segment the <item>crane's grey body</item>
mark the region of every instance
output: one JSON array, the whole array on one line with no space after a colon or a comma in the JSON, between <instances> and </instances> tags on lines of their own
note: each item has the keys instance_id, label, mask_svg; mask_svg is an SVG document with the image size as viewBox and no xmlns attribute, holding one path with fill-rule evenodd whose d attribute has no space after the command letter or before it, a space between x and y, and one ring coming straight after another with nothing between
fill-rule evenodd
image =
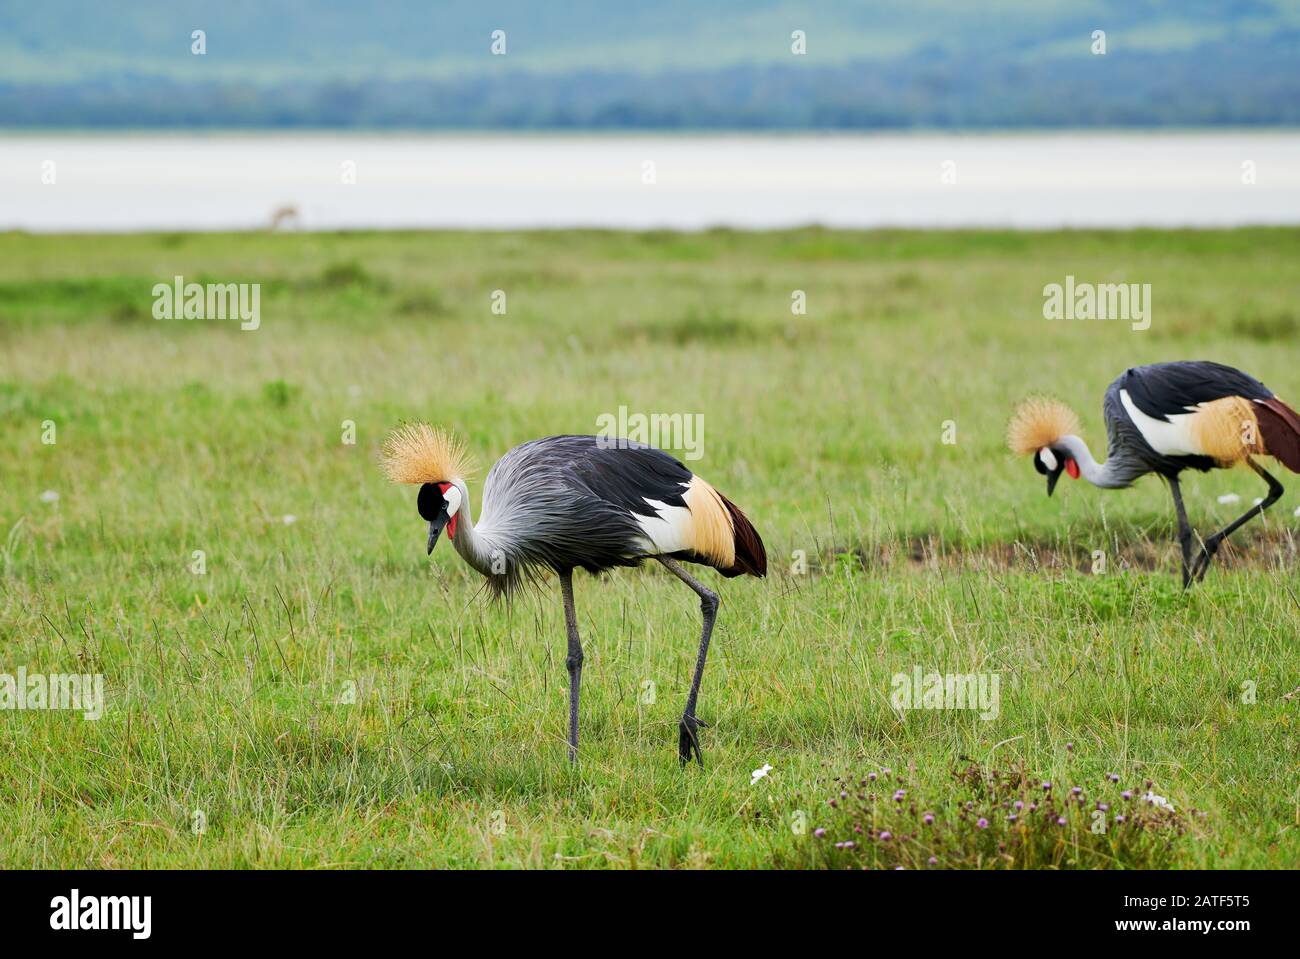
<instances>
[{"instance_id":1,"label":"crane's grey body","mask_svg":"<svg viewBox=\"0 0 1300 959\"><path fill-rule=\"evenodd\" d=\"M545 567L560 573L580 567L594 574L617 566L636 566L653 548L635 517L657 515L649 499L672 506L684 506L682 494L693 474L679 461L657 449L629 441L567 435L529 441L510 450L491 468L484 482L481 516L476 524L469 522L471 534L458 536L454 542L461 555L485 576L494 592L507 594Z\"/></svg>"},{"instance_id":2,"label":"crane's grey body","mask_svg":"<svg viewBox=\"0 0 1300 959\"><path fill-rule=\"evenodd\" d=\"M1157 452L1149 443L1125 408L1120 395L1132 371L1128 371L1108 387L1103 403L1103 409L1108 435L1108 456L1106 466L1106 477L1111 488L1126 488L1143 475L1152 472L1165 476L1177 476L1184 468L1209 469L1213 464L1201 457L1169 457Z\"/></svg>"}]
</instances>

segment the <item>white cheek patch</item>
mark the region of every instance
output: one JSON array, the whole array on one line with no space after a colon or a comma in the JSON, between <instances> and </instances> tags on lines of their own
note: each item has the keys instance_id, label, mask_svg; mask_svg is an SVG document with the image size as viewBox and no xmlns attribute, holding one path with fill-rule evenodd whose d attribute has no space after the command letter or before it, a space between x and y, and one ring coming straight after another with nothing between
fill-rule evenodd
<instances>
[{"instance_id":1,"label":"white cheek patch","mask_svg":"<svg viewBox=\"0 0 1300 959\"><path fill-rule=\"evenodd\" d=\"M448 488L444 495L448 517L456 515L462 500L461 494L459 488L453 485Z\"/></svg>"},{"instance_id":2,"label":"white cheek patch","mask_svg":"<svg viewBox=\"0 0 1300 959\"><path fill-rule=\"evenodd\" d=\"M1058 467L1058 463L1052 449L1044 447L1039 452L1039 459L1049 471L1055 471Z\"/></svg>"}]
</instances>

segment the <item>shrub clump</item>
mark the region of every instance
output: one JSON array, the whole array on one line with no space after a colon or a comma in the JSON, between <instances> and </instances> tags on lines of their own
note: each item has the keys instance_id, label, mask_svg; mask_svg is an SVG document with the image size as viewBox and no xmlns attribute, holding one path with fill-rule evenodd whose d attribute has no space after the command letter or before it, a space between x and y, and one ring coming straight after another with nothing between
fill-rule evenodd
<instances>
[{"instance_id":1,"label":"shrub clump","mask_svg":"<svg viewBox=\"0 0 1300 959\"><path fill-rule=\"evenodd\" d=\"M899 869L922 868L1164 868L1171 862L1173 848L1195 819L1205 816L1193 809L1183 813L1153 791L1154 784L1147 780L1143 787L1121 784L1119 774L1107 773L1099 783L1066 786L1029 774L1022 765L1008 770L986 769L974 762L952 772L956 789L942 802L926 801L915 795L904 776L885 768L860 779L835 778L836 795L829 799L812 835L812 864L830 868Z\"/></svg>"}]
</instances>

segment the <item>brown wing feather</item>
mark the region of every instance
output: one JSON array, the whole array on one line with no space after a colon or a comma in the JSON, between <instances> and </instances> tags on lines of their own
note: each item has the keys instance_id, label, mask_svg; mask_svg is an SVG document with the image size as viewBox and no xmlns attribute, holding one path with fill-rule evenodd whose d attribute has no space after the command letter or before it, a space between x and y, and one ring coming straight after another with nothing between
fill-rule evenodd
<instances>
[{"instance_id":1,"label":"brown wing feather","mask_svg":"<svg viewBox=\"0 0 1300 959\"><path fill-rule=\"evenodd\" d=\"M758 533L744 513L722 494L717 494L731 515L735 536L735 564L728 568L719 570L726 578L747 574L763 578L767 571L767 560L764 545Z\"/></svg>"},{"instance_id":2,"label":"brown wing feather","mask_svg":"<svg viewBox=\"0 0 1300 959\"><path fill-rule=\"evenodd\" d=\"M1256 412L1261 434L1267 453L1294 472L1300 473L1300 415L1275 396L1268 399L1256 401Z\"/></svg>"}]
</instances>

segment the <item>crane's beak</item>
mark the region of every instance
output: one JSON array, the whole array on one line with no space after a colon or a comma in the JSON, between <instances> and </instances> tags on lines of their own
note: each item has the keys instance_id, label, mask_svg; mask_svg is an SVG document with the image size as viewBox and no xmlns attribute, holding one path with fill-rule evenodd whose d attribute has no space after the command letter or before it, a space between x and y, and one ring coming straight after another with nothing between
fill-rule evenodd
<instances>
[{"instance_id":1,"label":"crane's beak","mask_svg":"<svg viewBox=\"0 0 1300 959\"><path fill-rule=\"evenodd\" d=\"M436 520L429 522L429 530L427 548L427 553L431 554L443 528L448 523L448 518L444 511Z\"/></svg>"},{"instance_id":2,"label":"crane's beak","mask_svg":"<svg viewBox=\"0 0 1300 959\"><path fill-rule=\"evenodd\" d=\"M1047 474L1047 495L1051 497L1061 474L1059 469Z\"/></svg>"}]
</instances>

